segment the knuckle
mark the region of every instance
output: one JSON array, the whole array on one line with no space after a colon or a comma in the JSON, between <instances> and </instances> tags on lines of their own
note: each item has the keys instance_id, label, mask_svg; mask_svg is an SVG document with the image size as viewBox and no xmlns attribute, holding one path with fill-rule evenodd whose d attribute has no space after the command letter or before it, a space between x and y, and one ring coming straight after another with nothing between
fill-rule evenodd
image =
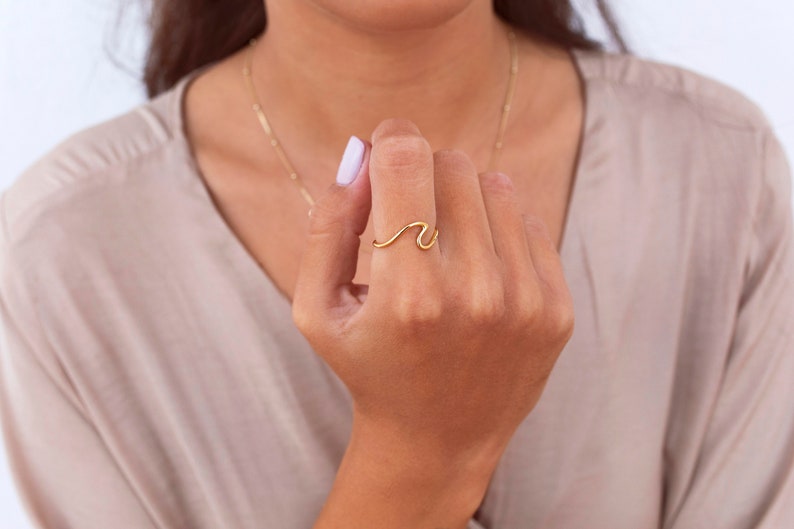
<instances>
[{"instance_id":1,"label":"knuckle","mask_svg":"<svg viewBox=\"0 0 794 529\"><path fill-rule=\"evenodd\" d=\"M308 227L310 233L324 233L338 228L351 227L355 225L355 219L362 208L361 205L351 204L350 200L345 200L345 190L339 187L334 186L316 201L315 201L310 209Z\"/></svg>"},{"instance_id":2,"label":"knuckle","mask_svg":"<svg viewBox=\"0 0 794 529\"><path fill-rule=\"evenodd\" d=\"M480 295L473 299L469 306L469 317L473 322L481 324L492 324L501 320L505 313L505 307L501 297L496 295Z\"/></svg>"},{"instance_id":3,"label":"knuckle","mask_svg":"<svg viewBox=\"0 0 794 529\"><path fill-rule=\"evenodd\" d=\"M541 294L540 290L533 280L521 278L512 284L509 294L509 304L508 308L511 318L520 322L525 322L530 320L536 316L537 304Z\"/></svg>"},{"instance_id":4,"label":"knuckle","mask_svg":"<svg viewBox=\"0 0 794 529\"><path fill-rule=\"evenodd\" d=\"M404 327L422 327L435 324L441 321L443 314L443 308L440 302L436 300L426 299L414 299L402 298L396 302L395 311L395 317Z\"/></svg>"},{"instance_id":5,"label":"knuckle","mask_svg":"<svg viewBox=\"0 0 794 529\"><path fill-rule=\"evenodd\" d=\"M558 300L548 305L547 311L548 325L551 332L555 335L567 341L572 336L575 320L575 316L572 304L566 301Z\"/></svg>"},{"instance_id":6,"label":"knuckle","mask_svg":"<svg viewBox=\"0 0 794 529\"><path fill-rule=\"evenodd\" d=\"M539 216L530 214L523 214L522 216L526 232L530 235L548 244L553 244L547 227L544 221Z\"/></svg>"},{"instance_id":7,"label":"knuckle","mask_svg":"<svg viewBox=\"0 0 794 529\"><path fill-rule=\"evenodd\" d=\"M327 233L331 231L341 223L345 222L344 217L340 217L330 206L326 201L318 201L312 206L308 229L310 235L314 235Z\"/></svg>"},{"instance_id":8,"label":"knuckle","mask_svg":"<svg viewBox=\"0 0 794 529\"><path fill-rule=\"evenodd\" d=\"M371 138L373 144L383 138L390 135L411 133L417 135L421 134L417 126L410 120L402 118L387 118L380 122L373 131Z\"/></svg>"},{"instance_id":9,"label":"knuckle","mask_svg":"<svg viewBox=\"0 0 794 529\"><path fill-rule=\"evenodd\" d=\"M412 134L387 136L372 148L371 163L377 168L412 168L428 164L432 157L432 150L426 139L421 136Z\"/></svg>"},{"instance_id":10,"label":"knuckle","mask_svg":"<svg viewBox=\"0 0 794 529\"><path fill-rule=\"evenodd\" d=\"M313 317L311 313L300 300L296 298L293 302L291 311L291 315L296 328L298 328L300 332L306 336L315 335L317 332L317 319Z\"/></svg>"},{"instance_id":11,"label":"knuckle","mask_svg":"<svg viewBox=\"0 0 794 529\"><path fill-rule=\"evenodd\" d=\"M515 188L513 182L506 174L498 172L487 172L480 175L480 181L481 189L485 192L497 196L502 196L511 197L515 192Z\"/></svg>"},{"instance_id":12,"label":"knuckle","mask_svg":"<svg viewBox=\"0 0 794 529\"><path fill-rule=\"evenodd\" d=\"M543 312L543 305L541 296L536 294L523 297L519 302L518 306L515 310L515 319L519 325L535 325L539 318Z\"/></svg>"},{"instance_id":13,"label":"knuckle","mask_svg":"<svg viewBox=\"0 0 794 529\"><path fill-rule=\"evenodd\" d=\"M466 172L476 174L476 167L468 155L464 151L457 149L441 149L433 154L436 173L445 173L453 175L465 174Z\"/></svg>"},{"instance_id":14,"label":"knuckle","mask_svg":"<svg viewBox=\"0 0 794 529\"><path fill-rule=\"evenodd\" d=\"M433 290L422 287L415 287L411 288L404 288L395 299L393 305L393 315L397 321L404 325L409 327L416 326L423 326L436 323L442 319L444 311L444 305L441 296L435 294Z\"/></svg>"},{"instance_id":15,"label":"knuckle","mask_svg":"<svg viewBox=\"0 0 794 529\"><path fill-rule=\"evenodd\" d=\"M504 292L501 279L492 276L482 278L471 282L471 287L465 295L464 307L467 318L474 323L483 324L491 324L501 320L505 314L506 310Z\"/></svg>"}]
</instances>

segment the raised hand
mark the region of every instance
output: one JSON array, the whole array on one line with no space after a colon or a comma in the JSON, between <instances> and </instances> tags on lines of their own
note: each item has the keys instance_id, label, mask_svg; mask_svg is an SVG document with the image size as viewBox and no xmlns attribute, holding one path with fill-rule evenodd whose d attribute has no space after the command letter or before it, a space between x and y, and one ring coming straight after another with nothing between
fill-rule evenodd
<instances>
[{"instance_id":1,"label":"raised hand","mask_svg":"<svg viewBox=\"0 0 794 529\"><path fill-rule=\"evenodd\" d=\"M573 330L573 306L555 246L540 219L521 213L510 178L497 172L479 175L469 157L460 151L434 151L410 121L393 119L382 122L374 132L358 177L348 186L335 185L312 209L310 227L293 301L293 317L298 328L349 389L354 403L353 432L346 456L344 484L335 487L336 498L353 482L356 489L381 475L384 480L415 480L416 491L428 489L425 499L435 497L450 508L446 515L432 510L412 514L405 504L398 513L381 504L371 521L384 528L411 522L434 523L457 523L475 509L504 448L517 427L537 403L557 358ZM389 246L373 250L369 286L354 285L360 234L365 230L370 210L378 242L386 241L410 222L425 221L430 227L421 240L428 242L435 227L440 231L434 244L424 251L416 245L420 227L409 228ZM344 496L333 508L333 492L323 514L328 521L346 512ZM365 525L367 508L354 500L357 521ZM458 480L462 489L442 484L446 480Z\"/></svg>"}]
</instances>

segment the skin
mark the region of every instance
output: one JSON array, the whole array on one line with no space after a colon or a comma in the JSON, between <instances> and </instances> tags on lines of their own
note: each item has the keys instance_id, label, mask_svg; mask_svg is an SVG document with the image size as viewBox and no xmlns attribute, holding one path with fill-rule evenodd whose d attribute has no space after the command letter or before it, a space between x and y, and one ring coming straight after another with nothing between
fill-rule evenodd
<instances>
[{"instance_id":1,"label":"skin","mask_svg":"<svg viewBox=\"0 0 794 529\"><path fill-rule=\"evenodd\" d=\"M504 24L492 14L490 0L348 2L343 0L268 0L269 25L256 50L253 65L256 86L271 123L303 181L318 202L307 217L308 206L289 179L251 111L241 72L244 51L231 55L196 78L187 89L185 107L186 131L204 179L224 219L283 294L292 301L294 323L350 390L354 404L353 430L349 445L315 529L369 527L462 528L480 503L497 462L515 429L537 403L557 357L573 330L573 307L562 272L558 252L582 126L584 96L569 53L517 31L521 70L500 166L503 174L483 173L494 141L507 79L509 51ZM352 134L369 142L360 174L349 187L332 184L343 146ZM416 231L407 232L389 248L372 251L371 240L387 240L399 226L420 219L440 228L439 241L427 252L415 248Z\"/></svg>"}]
</instances>

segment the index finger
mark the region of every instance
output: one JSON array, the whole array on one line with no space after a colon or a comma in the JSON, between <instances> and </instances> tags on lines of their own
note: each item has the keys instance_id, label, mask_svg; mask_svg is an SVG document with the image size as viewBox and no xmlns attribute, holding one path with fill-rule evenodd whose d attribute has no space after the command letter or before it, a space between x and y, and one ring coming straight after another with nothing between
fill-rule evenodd
<instances>
[{"instance_id":1,"label":"index finger","mask_svg":"<svg viewBox=\"0 0 794 529\"><path fill-rule=\"evenodd\" d=\"M436 228L436 216L433 169L434 163L431 147L412 121L401 119L389 119L380 123L373 132L369 171L372 193L372 213L374 233L378 243L386 242L407 225L421 220L429 225L428 229L422 236L423 245L429 243ZM440 263L439 244L434 244L427 250L419 249L416 240L421 231L421 227L415 226L406 230L387 247L374 248L371 267L372 283L388 278L413 281L430 267L437 267Z\"/></svg>"}]
</instances>

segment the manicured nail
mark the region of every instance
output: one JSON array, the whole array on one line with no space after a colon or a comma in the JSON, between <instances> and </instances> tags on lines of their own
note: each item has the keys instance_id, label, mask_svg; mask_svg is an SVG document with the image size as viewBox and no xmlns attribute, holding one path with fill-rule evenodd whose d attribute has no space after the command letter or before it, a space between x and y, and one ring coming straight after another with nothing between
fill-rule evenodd
<instances>
[{"instance_id":1,"label":"manicured nail","mask_svg":"<svg viewBox=\"0 0 794 529\"><path fill-rule=\"evenodd\" d=\"M355 136L351 136L345 150L337 173L336 182L341 185L349 185L356 177L360 170L365 150L364 142Z\"/></svg>"}]
</instances>

